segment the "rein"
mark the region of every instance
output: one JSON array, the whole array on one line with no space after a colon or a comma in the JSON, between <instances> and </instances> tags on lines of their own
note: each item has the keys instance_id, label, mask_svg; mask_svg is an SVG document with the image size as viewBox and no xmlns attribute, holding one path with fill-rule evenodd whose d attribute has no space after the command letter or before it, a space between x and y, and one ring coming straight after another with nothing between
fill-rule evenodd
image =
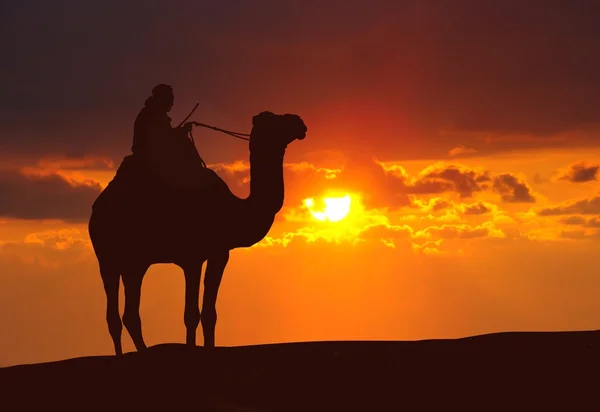
<instances>
[{"instance_id":1,"label":"rein","mask_svg":"<svg viewBox=\"0 0 600 412\"><path fill-rule=\"evenodd\" d=\"M242 140L248 141L250 140L249 138L250 134L246 134L235 132L230 131L222 129L212 126L201 123L196 122L195 125L207 128L227 134L231 136Z\"/></svg>"},{"instance_id":2,"label":"rein","mask_svg":"<svg viewBox=\"0 0 600 412\"><path fill-rule=\"evenodd\" d=\"M250 134L246 134L227 130L219 128L198 122L194 122L194 126L199 126L207 128L227 134L231 136L242 140L249 141ZM191 141L203 167L207 167L205 162L200 155L196 146L194 138L191 131L187 134ZM194 107L184 120L182 120L178 127L181 127L192 115L199 105L197 102Z\"/></svg>"},{"instance_id":3,"label":"rein","mask_svg":"<svg viewBox=\"0 0 600 412\"><path fill-rule=\"evenodd\" d=\"M194 125L203 127L207 128L227 134L231 136L242 140L249 141L250 134L235 132L219 128L198 122L194 122ZM199 105L197 102L192 110L188 115L178 126L179 127L183 125L191 116L195 111ZM193 137L190 131L190 136L193 142Z\"/></svg>"}]
</instances>

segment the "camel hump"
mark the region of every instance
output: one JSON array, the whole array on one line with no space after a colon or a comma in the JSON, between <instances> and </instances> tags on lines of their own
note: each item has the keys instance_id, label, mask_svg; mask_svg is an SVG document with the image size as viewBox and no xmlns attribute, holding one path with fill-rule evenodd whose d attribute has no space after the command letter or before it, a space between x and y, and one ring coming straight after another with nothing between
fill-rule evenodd
<instances>
[{"instance_id":1,"label":"camel hump","mask_svg":"<svg viewBox=\"0 0 600 412\"><path fill-rule=\"evenodd\" d=\"M181 193L188 199L191 192L197 193L194 197L203 198L209 198L212 192L221 188L226 184L215 171L209 168L202 162L187 163L170 161L157 164L137 155L132 154L124 157L113 179L96 200L93 205L93 209L104 206L121 205L117 208L124 207L138 209L151 209L163 199L177 204L177 193Z\"/></svg>"},{"instance_id":2,"label":"camel hump","mask_svg":"<svg viewBox=\"0 0 600 412\"><path fill-rule=\"evenodd\" d=\"M154 184L159 183L171 188L200 189L209 187L216 183L216 179L220 179L212 170L207 168L206 164L197 151L194 144L185 136L181 136L180 140L170 148L165 148L165 153L161 155L147 156L135 154L129 155L124 158L114 179L121 178L127 181L135 182L139 185L148 182Z\"/></svg>"}]
</instances>

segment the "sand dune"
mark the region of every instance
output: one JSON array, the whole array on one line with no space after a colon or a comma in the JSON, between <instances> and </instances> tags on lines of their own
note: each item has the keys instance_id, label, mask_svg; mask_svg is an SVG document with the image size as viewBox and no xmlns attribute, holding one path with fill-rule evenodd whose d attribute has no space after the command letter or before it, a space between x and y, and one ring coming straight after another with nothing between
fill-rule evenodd
<instances>
[{"instance_id":1,"label":"sand dune","mask_svg":"<svg viewBox=\"0 0 600 412\"><path fill-rule=\"evenodd\" d=\"M490 410L537 411L551 407L560 410L597 410L600 399L600 331L576 332L523 332L503 333L448 340L312 342L217 348L212 351L175 344L156 345L143 353L130 353L120 357L86 357L39 364L13 366L0 369L0 406L7 411L48 409L56 407L62 410L118 410L141 411L153 410L228 411L312 411L463 410L486 411Z\"/></svg>"}]
</instances>

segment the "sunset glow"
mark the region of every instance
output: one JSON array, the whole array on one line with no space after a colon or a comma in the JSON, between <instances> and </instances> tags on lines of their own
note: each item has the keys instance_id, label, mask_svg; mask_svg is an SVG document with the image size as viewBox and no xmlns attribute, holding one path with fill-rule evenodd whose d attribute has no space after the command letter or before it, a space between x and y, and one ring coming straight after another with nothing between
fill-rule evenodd
<instances>
[{"instance_id":1,"label":"sunset glow","mask_svg":"<svg viewBox=\"0 0 600 412\"><path fill-rule=\"evenodd\" d=\"M240 211L212 219L235 237L264 220L274 222L255 245L232 250L219 288L217 346L314 340L382 339L387 340L445 338L512 330L600 329L600 113L600 65L598 12L566 2L549 2L542 12L529 2L380 2L271 2L183 2L175 8L156 2L136 12L116 1L103 4L101 14L82 1L58 8L40 1L37 14L13 0L0 15L4 58L0 118L0 365L112 352L106 324L106 295L87 228L93 204L131 151L134 120L157 83L172 84L176 100L168 115L176 127L199 102L190 120L245 134L252 133L253 117L263 111L300 115L308 130L302 141L274 133L263 140L272 159L251 155L249 143L205 127L192 129L198 153L239 199L248 199L256 187L284 201L275 217L261 208L243 209L252 202L240 201ZM141 314L148 345L185 339L182 309L185 297L184 274L175 264L152 265L144 281ZM191 235L175 230L172 241L215 240L190 222ZM208 193L202 201L221 213L226 202ZM263 173L250 162L267 162L265 182L250 181ZM134 344L124 337L125 352Z\"/></svg>"},{"instance_id":2,"label":"sunset glow","mask_svg":"<svg viewBox=\"0 0 600 412\"><path fill-rule=\"evenodd\" d=\"M303 201L312 216L319 221L324 221L337 222L345 218L350 211L351 205L351 199L349 194L342 197L326 197L322 199L323 206L318 208L314 199L315 198L308 198Z\"/></svg>"}]
</instances>

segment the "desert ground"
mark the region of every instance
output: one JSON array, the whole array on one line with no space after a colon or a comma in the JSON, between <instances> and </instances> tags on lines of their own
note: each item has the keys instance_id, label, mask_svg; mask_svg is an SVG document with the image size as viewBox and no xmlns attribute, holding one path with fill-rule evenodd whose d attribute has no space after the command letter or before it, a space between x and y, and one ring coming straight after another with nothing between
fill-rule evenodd
<instances>
[{"instance_id":1,"label":"desert ground","mask_svg":"<svg viewBox=\"0 0 600 412\"><path fill-rule=\"evenodd\" d=\"M0 368L0 400L5 411L52 409L86 411L90 410L119 411L171 410L210 411L308 411L461 410L486 411L491 410L536 411L551 407L571 411L596 409L600 393L600 331L574 332L521 332L499 333L456 339L409 341L343 341L309 342L232 347L218 347L210 351L202 347L190 348L182 344L164 344L151 347L143 353L132 352L118 358L114 356L93 356L46 363Z\"/></svg>"}]
</instances>

